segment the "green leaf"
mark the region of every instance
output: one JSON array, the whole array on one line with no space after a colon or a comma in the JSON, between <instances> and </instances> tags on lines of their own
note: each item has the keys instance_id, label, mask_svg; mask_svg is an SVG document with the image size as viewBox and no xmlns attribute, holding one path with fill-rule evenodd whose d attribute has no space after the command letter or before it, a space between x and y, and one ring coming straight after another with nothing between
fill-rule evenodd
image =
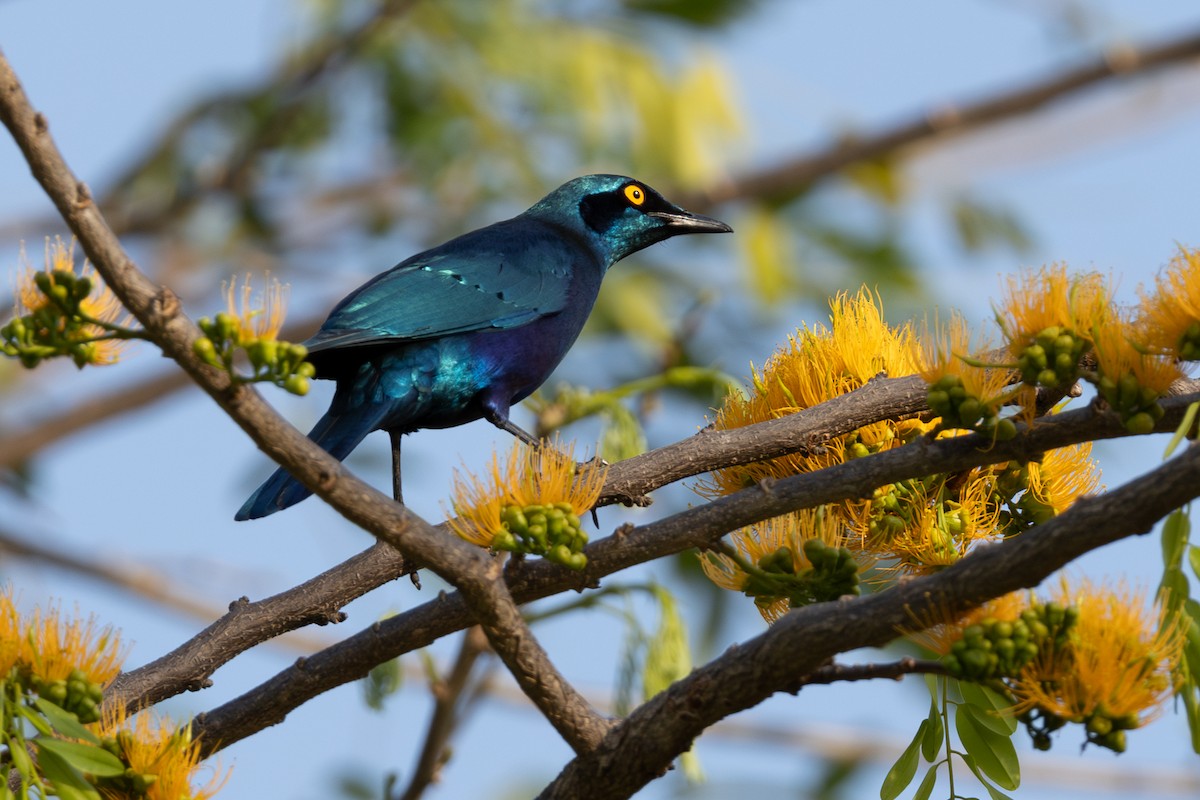
<instances>
[{"instance_id":1,"label":"green leaf","mask_svg":"<svg viewBox=\"0 0 1200 800\"><path fill-rule=\"evenodd\" d=\"M931 764L918 788L914 794L912 800L928 800L931 796L936 784L938 764Z\"/></svg>"},{"instance_id":2,"label":"green leaf","mask_svg":"<svg viewBox=\"0 0 1200 800\"><path fill-rule=\"evenodd\" d=\"M1179 568L1184 550L1188 542L1190 531L1190 523L1188 515L1184 509L1180 508L1171 512L1166 518L1163 525L1161 538L1163 563L1164 569Z\"/></svg>"},{"instance_id":3,"label":"green leaf","mask_svg":"<svg viewBox=\"0 0 1200 800\"><path fill-rule=\"evenodd\" d=\"M1193 682L1188 682L1183 688L1181 695L1183 699L1191 740L1191 745L1195 753L1200 754L1200 700L1198 700L1196 687Z\"/></svg>"},{"instance_id":4,"label":"green leaf","mask_svg":"<svg viewBox=\"0 0 1200 800\"><path fill-rule=\"evenodd\" d=\"M41 774L54 784L55 794L62 800L99 800L99 793L69 762L51 749L39 747L38 762Z\"/></svg>"},{"instance_id":5,"label":"green leaf","mask_svg":"<svg viewBox=\"0 0 1200 800\"><path fill-rule=\"evenodd\" d=\"M642 677L644 697L649 699L691 672L692 664L685 626L674 598L665 588L655 586L655 594L660 606L660 622L657 632L649 641L643 665Z\"/></svg>"},{"instance_id":6,"label":"green leaf","mask_svg":"<svg viewBox=\"0 0 1200 800\"><path fill-rule=\"evenodd\" d=\"M968 754L963 754L963 760L975 776L988 792L992 800L1012 800L1012 798L1002 792L998 789L992 786L982 773L972 757ZM976 798L968 798L967 800L979 800Z\"/></svg>"},{"instance_id":7,"label":"green leaf","mask_svg":"<svg viewBox=\"0 0 1200 800\"><path fill-rule=\"evenodd\" d=\"M931 762L935 760L944 742L944 732L942 715L936 703L931 702L930 713L926 721L928 724L925 730L921 746L922 755L926 761Z\"/></svg>"},{"instance_id":8,"label":"green leaf","mask_svg":"<svg viewBox=\"0 0 1200 800\"><path fill-rule=\"evenodd\" d=\"M94 733L79 722L77 716L73 713L66 711L57 705L44 698L38 697L35 701L36 707L44 716L50 724L53 730L65 737L83 740L92 744L99 744L100 740Z\"/></svg>"},{"instance_id":9,"label":"green leaf","mask_svg":"<svg viewBox=\"0 0 1200 800\"><path fill-rule=\"evenodd\" d=\"M1190 593L1189 581L1183 571L1178 566L1165 569L1160 583L1160 587L1167 590L1169 594L1165 601L1169 608L1178 608L1180 602L1189 597Z\"/></svg>"},{"instance_id":10,"label":"green leaf","mask_svg":"<svg viewBox=\"0 0 1200 800\"><path fill-rule=\"evenodd\" d=\"M1164 452L1164 459L1169 458L1186 435L1192 428L1197 414L1197 410L1200 409L1200 401L1189 405L1185 413L1183 420L1174 433Z\"/></svg>"},{"instance_id":11,"label":"green leaf","mask_svg":"<svg viewBox=\"0 0 1200 800\"><path fill-rule=\"evenodd\" d=\"M52 727L46 719L40 714L35 712L23 703L20 703L14 706L17 714L26 719L40 735L47 736L53 736L53 731Z\"/></svg>"},{"instance_id":12,"label":"green leaf","mask_svg":"<svg viewBox=\"0 0 1200 800\"><path fill-rule=\"evenodd\" d=\"M981 720L977 711L971 706L964 705L958 708L955 716L957 733L964 748L981 771L1004 789L1016 790L1020 783L1020 770L1015 748L1009 736L995 733Z\"/></svg>"},{"instance_id":13,"label":"green leaf","mask_svg":"<svg viewBox=\"0 0 1200 800\"><path fill-rule=\"evenodd\" d=\"M1188 548L1188 560L1193 573L1198 578L1200 578L1200 546L1192 545Z\"/></svg>"},{"instance_id":14,"label":"green leaf","mask_svg":"<svg viewBox=\"0 0 1200 800\"><path fill-rule=\"evenodd\" d=\"M112 777L125 773L125 765L115 755L97 746L51 738L39 737L33 741L39 751L39 757L46 752L53 753L79 771L100 777Z\"/></svg>"},{"instance_id":15,"label":"green leaf","mask_svg":"<svg viewBox=\"0 0 1200 800\"><path fill-rule=\"evenodd\" d=\"M903 792L911 782L917 770L920 747L928 725L928 720L923 720L920 725L913 739L890 769L880 789L880 800L893 800Z\"/></svg>"},{"instance_id":16,"label":"green leaf","mask_svg":"<svg viewBox=\"0 0 1200 800\"><path fill-rule=\"evenodd\" d=\"M399 691L403 682L403 672L399 658L394 658L376 665L363 680L363 685L364 700L369 708L375 711L382 711L387 698Z\"/></svg>"},{"instance_id":17,"label":"green leaf","mask_svg":"<svg viewBox=\"0 0 1200 800\"><path fill-rule=\"evenodd\" d=\"M976 718L994 732L1001 735L1010 736L1016 731L1018 723L1012 712L1013 703L1011 699L985 686L960 680L960 689L965 703L977 713Z\"/></svg>"}]
</instances>

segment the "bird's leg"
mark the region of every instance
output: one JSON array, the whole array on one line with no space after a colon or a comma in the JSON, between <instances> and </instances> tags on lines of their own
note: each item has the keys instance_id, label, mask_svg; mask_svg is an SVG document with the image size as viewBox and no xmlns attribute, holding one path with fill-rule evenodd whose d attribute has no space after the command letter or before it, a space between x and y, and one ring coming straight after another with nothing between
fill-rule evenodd
<instances>
[{"instance_id":1,"label":"bird's leg","mask_svg":"<svg viewBox=\"0 0 1200 800\"><path fill-rule=\"evenodd\" d=\"M497 427L513 435L527 445L533 447L541 447L542 441L509 420L506 412L485 404L485 418L491 423Z\"/></svg>"},{"instance_id":2,"label":"bird's leg","mask_svg":"<svg viewBox=\"0 0 1200 800\"><path fill-rule=\"evenodd\" d=\"M391 446L393 496L396 502L403 505L401 472L401 444L403 433L397 430L388 430ZM413 585L419 590L421 586L419 574L417 565L406 558L403 563L403 571L408 574Z\"/></svg>"},{"instance_id":3,"label":"bird's leg","mask_svg":"<svg viewBox=\"0 0 1200 800\"><path fill-rule=\"evenodd\" d=\"M392 480L393 496L396 502L403 505L401 470L401 450L402 432L395 430L389 430L388 433L390 438L391 448L392 470Z\"/></svg>"}]
</instances>

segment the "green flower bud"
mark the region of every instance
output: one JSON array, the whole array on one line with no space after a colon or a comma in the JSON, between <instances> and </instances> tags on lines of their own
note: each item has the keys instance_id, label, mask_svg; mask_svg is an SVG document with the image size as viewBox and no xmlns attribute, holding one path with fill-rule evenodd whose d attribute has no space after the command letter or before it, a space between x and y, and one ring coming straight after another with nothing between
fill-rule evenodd
<instances>
[{"instance_id":1,"label":"green flower bud","mask_svg":"<svg viewBox=\"0 0 1200 800\"><path fill-rule=\"evenodd\" d=\"M288 392L298 396L305 396L309 390L309 382L306 378L299 375L291 375L284 381L283 388Z\"/></svg>"},{"instance_id":2,"label":"green flower bud","mask_svg":"<svg viewBox=\"0 0 1200 800\"><path fill-rule=\"evenodd\" d=\"M1148 434L1154 431L1155 423L1155 419L1150 413L1144 412L1139 412L1125 420L1124 425L1129 432L1138 435Z\"/></svg>"},{"instance_id":3,"label":"green flower bud","mask_svg":"<svg viewBox=\"0 0 1200 800\"><path fill-rule=\"evenodd\" d=\"M973 398L969 398L962 401L958 407L958 416L959 420L963 426L968 427L973 426L982 417L983 411L983 407L979 401Z\"/></svg>"},{"instance_id":4,"label":"green flower bud","mask_svg":"<svg viewBox=\"0 0 1200 800\"><path fill-rule=\"evenodd\" d=\"M225 312L219 312L215 317L215 326L217 334L217 338L222 341L227 341L236 340L236 336L239 327L236 318Z\"/></svg>"},{"instance_id":5,"label":"green flower bud","mask_svg":"<svg viewBox=\"0 0 1200 800\"><path fill-rule=\"evenodd\" d=\"M217 355L216 349L211 339L206 336L196 339L193 345L193 352L200 360L212 366L220 367L222 365Z\"/></svg>"},{"instance_id":6,"label":"green flower bud","mask_svg":"<svg viewBox=\"0 0 1200 800\"><path fill-rule=\"evenodd\" d=\"M1017 433L1017 429L1015 424L1010 418L999 418L995 423L993 434L994 438L999 441L1008 441L1016 437Z\"/></svg>"}]
</instances>

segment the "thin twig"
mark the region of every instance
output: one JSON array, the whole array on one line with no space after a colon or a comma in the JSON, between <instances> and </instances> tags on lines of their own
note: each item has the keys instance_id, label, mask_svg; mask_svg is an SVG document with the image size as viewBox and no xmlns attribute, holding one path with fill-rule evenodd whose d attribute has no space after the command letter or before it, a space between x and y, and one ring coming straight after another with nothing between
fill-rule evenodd
<instances>
[{"instance_id":1,"label":"thin twig","mask_svg":"<svg viewBox=\"0 0 1200 800\"><path fill-rule=\"evenodd\" d=\"M432 686L435 703L421 751L411 779L400 800L418 800L429 786L437 781L441 768L449 759L447 744L460 722L460 703L477 660L487 649L487 639L478 627L472 627L465 632L455 661L449 675Z\"/></svg>"}]
</instances>

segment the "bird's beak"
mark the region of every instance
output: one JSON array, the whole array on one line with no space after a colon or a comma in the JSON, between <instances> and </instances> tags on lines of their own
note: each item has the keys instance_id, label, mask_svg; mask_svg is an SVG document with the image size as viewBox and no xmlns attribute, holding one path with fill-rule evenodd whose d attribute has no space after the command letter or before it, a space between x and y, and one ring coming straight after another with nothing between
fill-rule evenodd
<instances>
[{"instance_id":1,"label":"bird's beak","mask_svg":"<svg viewBox=\"0 0 1200 800\"><path fill-rule=\"evenodd\" d=\"M682 233L720 233L733 232L732 228L725 223L713 218L681 210L677 212L671 212L661 211L649 212L648 216L662 220L673 232Z\"/></svg>"}]
</instances>

